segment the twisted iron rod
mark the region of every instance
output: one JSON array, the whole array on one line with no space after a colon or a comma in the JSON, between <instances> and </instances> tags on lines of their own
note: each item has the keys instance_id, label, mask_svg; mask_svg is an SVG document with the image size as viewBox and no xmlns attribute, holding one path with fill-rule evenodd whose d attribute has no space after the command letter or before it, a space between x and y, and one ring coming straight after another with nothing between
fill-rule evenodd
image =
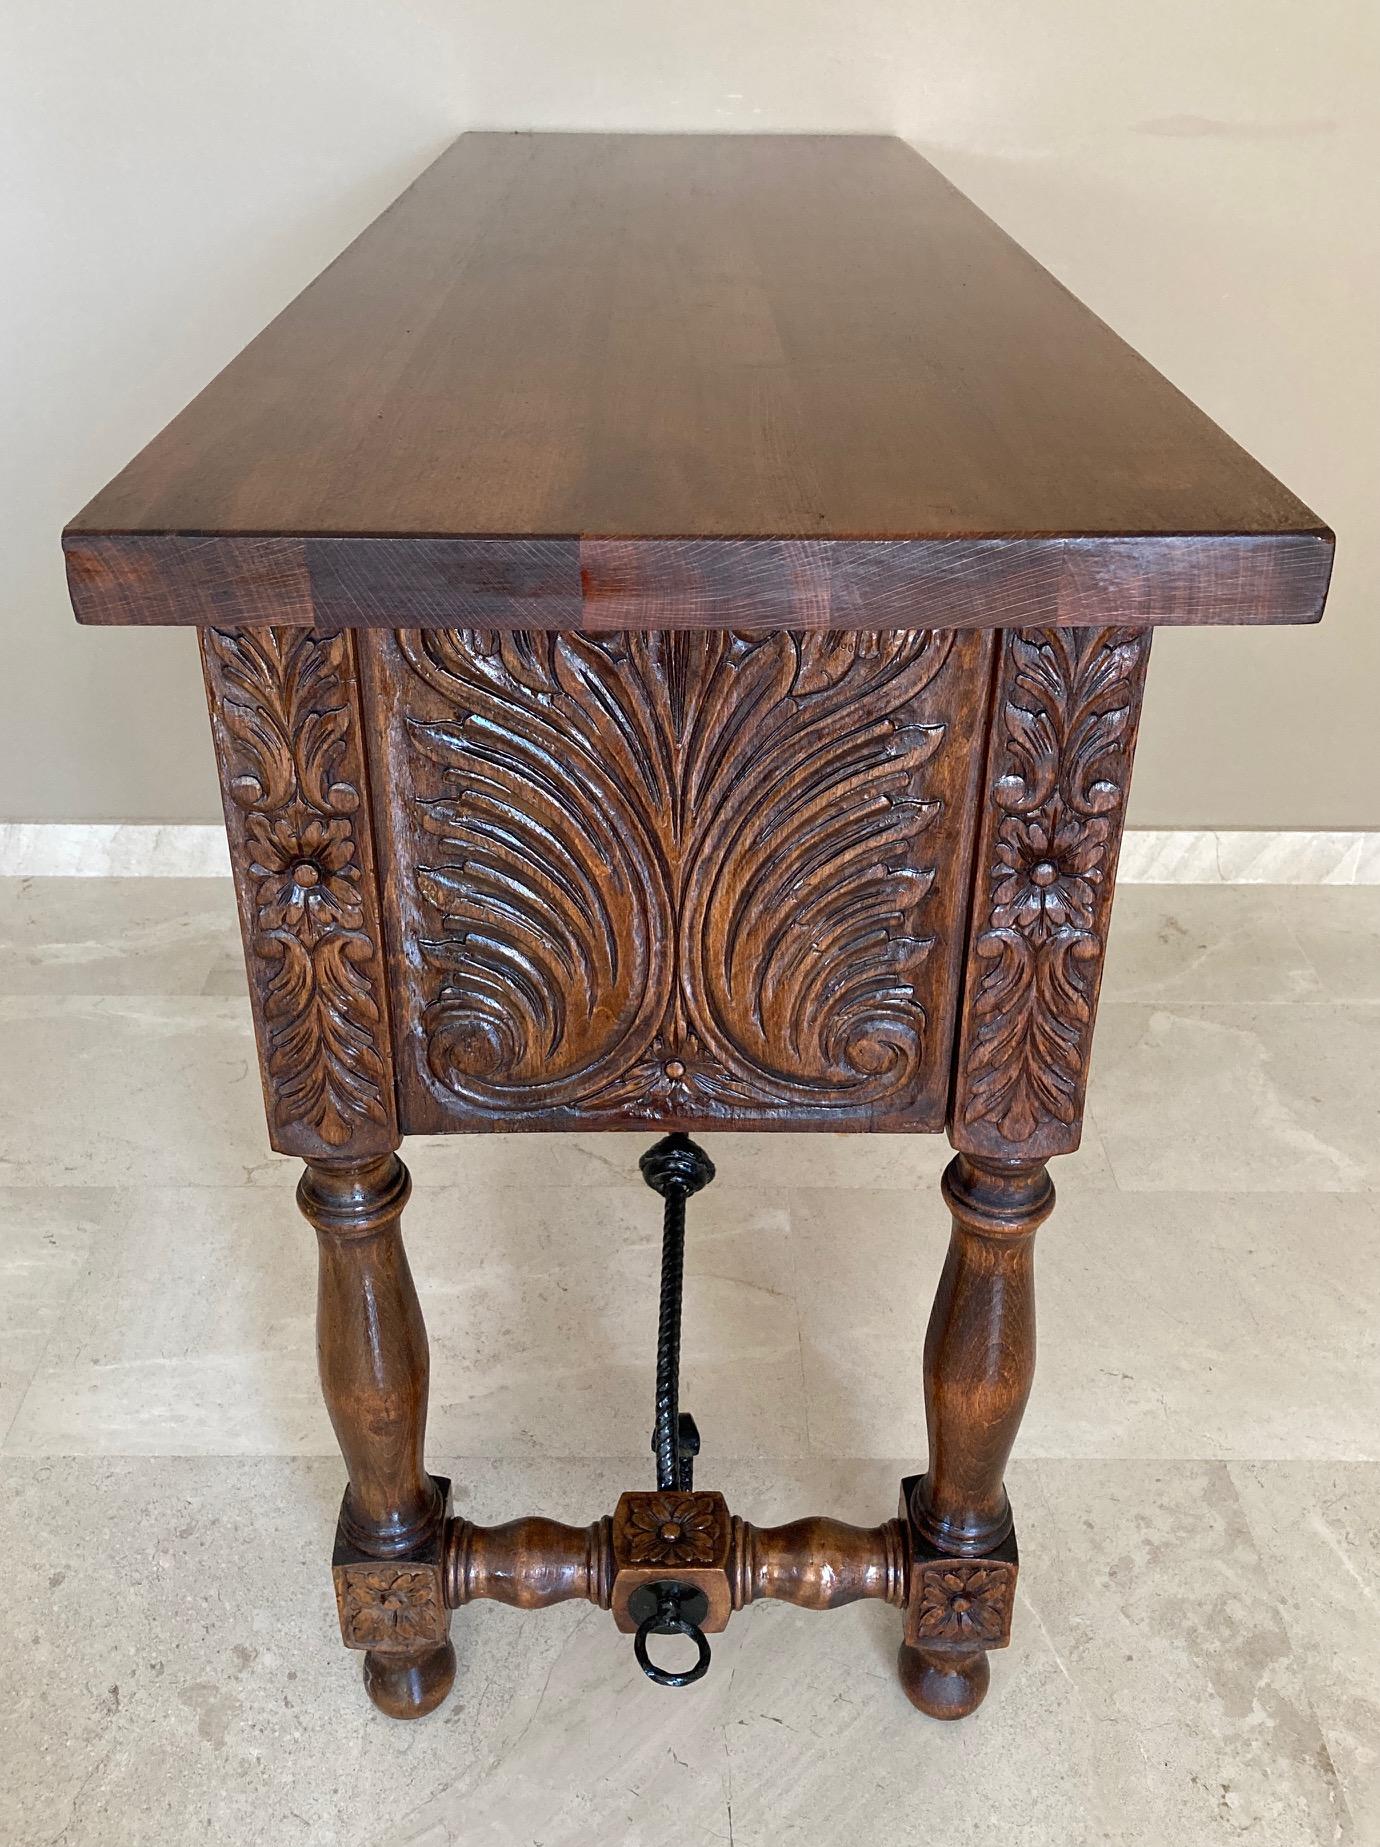
<instances>
[{"instance_id":1,"label":"twisted iron rod","mask_svg":"<svg viewBox=\"0 0 1380 1847\"><path fill-rule=\"evenodd\" d=\"M689 1458L683 1467L679 1446L679 1373L686 1192L678 1185L667 1187L664 1206L655 1398L655 1446L658 1489L690 1489Z\"/></svg>"},{"instance_id":2,"label":"twisted iron rod","mask_svg":"<svg viewBox=\"0 0 1380 1847\"><path fill-rule=\"evenodd\" d=\"M664 1198L664 1210L656 1372L654 1445L659 1491L691 1490L694 1450L682 1444L679 1407L679 1372L686 1201L714 1178L714 1166L702 1149L683 1133L672 1133L641 1156L640 1169L647 1184Z\"/></svg>"}]
</instances>

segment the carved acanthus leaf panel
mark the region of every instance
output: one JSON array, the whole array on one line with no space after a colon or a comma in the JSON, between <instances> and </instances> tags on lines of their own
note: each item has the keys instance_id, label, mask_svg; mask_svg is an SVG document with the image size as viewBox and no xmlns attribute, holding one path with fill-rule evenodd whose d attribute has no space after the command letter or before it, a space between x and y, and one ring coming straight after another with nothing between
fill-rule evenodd
<instances>
[{"instance_id":1,"label":"carved acanthus leaf panel","mask_svg":"<svg viewBox=\"0 0 1380 1847\"><path fill-rule=\"evenodd\" d=\"M387 890L402 945L404 1035L421 1056L401 1074L409 1129L438 1128L459 1120L612 1126L627 1120L851 1121L937 1126L942 1117L963 874L963 812L972 778L969 738L982 704L989 637L949 632L583 633L410 630L369 639L379 709L387 713L393 871Z\"/></svg>"},{"instance_id":2,"label":"carved acanthus leaf panel","mask_svg":"<svg viewBox=\"0 0 1380 1847\"><path fill-rule=\"evenodd\" d=\"M203 659L223 787L273 1143L284 1151L311 1155L376 1152L396 1145L379 921L351 640L288 627L202 632Z\"/></svg>"},{"instance_id":3,"label":"carved acanthus leaf panel","mask_svg":"<svg viewBox=\"0 0 1380 1847\"><path fill-rule=\"evenodd\" d=\"M1068 1151L1078 1145L1092 1031L1151 630L1108 628L1007 631L996 686L987 804L981 822L969 966L966 979L953 1127L954 1145L965 1152L1026 1158Z\"/></svg>"}]
</instances>

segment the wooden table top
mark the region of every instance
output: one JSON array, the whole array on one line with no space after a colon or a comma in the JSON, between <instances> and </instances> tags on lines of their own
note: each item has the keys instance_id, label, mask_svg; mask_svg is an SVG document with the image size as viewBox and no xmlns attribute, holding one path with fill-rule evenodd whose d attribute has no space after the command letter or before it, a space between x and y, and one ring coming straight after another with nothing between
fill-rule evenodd
<instances>
[{"instance_id":1,"label":"wooden table top","mask_svg":"<svg viewBox=\"0 0 1380 1847\"><path fill-rule=\"evenodd\" d=\"M1062 622L1309 621L1322 612L1332 541L1322 522L902 141L888 138L474 134L463 136L75 518L64 537L75 608L83 621L603 627L801 623L846 627Z\"/></svg>"}]
</instances>

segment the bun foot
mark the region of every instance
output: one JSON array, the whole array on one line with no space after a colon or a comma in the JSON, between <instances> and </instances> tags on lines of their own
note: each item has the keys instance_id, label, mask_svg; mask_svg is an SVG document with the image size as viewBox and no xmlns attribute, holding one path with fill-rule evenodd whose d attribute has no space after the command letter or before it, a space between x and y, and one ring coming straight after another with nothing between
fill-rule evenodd
<instances>
[{"instance_id":1,"label":"bun foot","mask_svg":"<svg viewBox=\"0 0 1380 1847\"><path fill-rule=\"evenodd\" d=\"M457 1664L453 1644L448 1640L434 1648L416 1655L403 1655L369 1650L363 1658L363 1676L366 1689L373 1703L389 1717L401 1720L413 1720L429 1714L443 1702L453 1685Z\"/></svg>"},{"instance_id":2,"label":"bun foot","mask_svg":"<svg viewBox=\"0 0 1380 1847\"><path fill-rule=\"evenodd\" d=\"M990 1671L986 1652L982 1649L923 1652L902 1642L898 1655L898 1672L902 1688L913 1705L930 1717L941 1720L956 1720L971 1714L981 1703L989 1687Z\"/></svg>"}]
</instances>

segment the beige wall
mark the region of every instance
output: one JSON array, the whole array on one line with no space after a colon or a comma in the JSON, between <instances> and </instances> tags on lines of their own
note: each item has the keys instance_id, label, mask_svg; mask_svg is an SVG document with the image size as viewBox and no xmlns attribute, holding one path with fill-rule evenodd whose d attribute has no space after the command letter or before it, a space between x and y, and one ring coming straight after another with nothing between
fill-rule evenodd
<instances>
[{"instance_id":1,"label":"beige wall","mask_svg":"<svg viewBox=\"0 0 1380 1847\"><path fill-rule=\"evenodd\" d=\"M218 814L191 635L75 630L64 598L57 541L60 524L463 126L894 130L912 141L1338 529L1340 562L1322 630L1181 632L1158 637L1132 821L1144 826L1380 827L1380 792L1370 771L1380 670L1376 499L1380 304L1380 9L1363 0L767 0L460 0L13 0L0 10L0 583L6 644L0 694L0 818L181 820Z\"/></svg>"}]
</instances>

